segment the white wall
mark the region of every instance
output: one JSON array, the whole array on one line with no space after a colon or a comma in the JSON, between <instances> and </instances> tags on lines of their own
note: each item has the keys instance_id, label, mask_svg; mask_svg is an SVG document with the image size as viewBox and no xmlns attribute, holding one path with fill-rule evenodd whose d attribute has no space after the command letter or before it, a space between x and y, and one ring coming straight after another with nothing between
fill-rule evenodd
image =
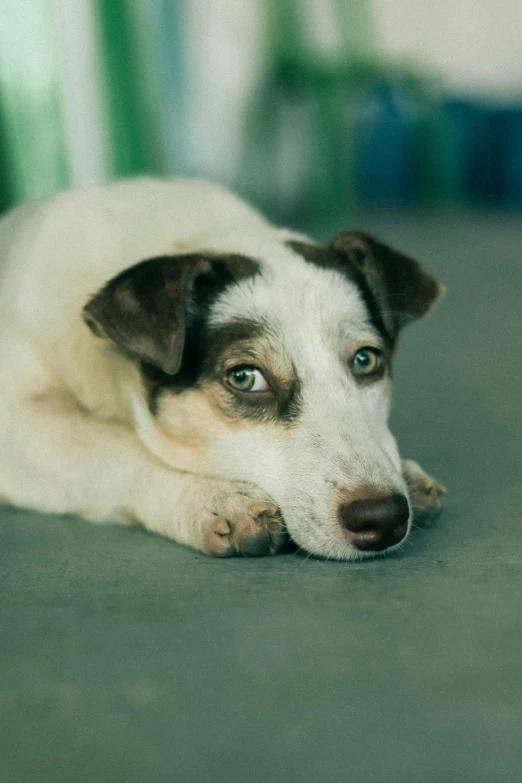
<instances>
[{"instance_id":1,"label":"white wall","mask_svg":"<svg viewBox=\"0 0 522 783\"><path fill-rule=\"evenodd\" d=\"M187 64L187 99L188 169L192 172L204 172L226 182L232 178L237 163L238 147L246 106L259 77L261 67L263 0L186 0L185 9L186 18L185 41Z\"/></svg>"},{"instance_id":2,"label":"white wall","mask_svg":"<svg viewBox=\"0 0 522 783\"><path fill-rule=\"evenodd\" d=\"M434 67L446 78L450 85L462 92L487 94L494 99L522 99L522 0L372 0L375 12L375 19L381 44L389 54L411 56Z\"/></svg>"}]
</instances>

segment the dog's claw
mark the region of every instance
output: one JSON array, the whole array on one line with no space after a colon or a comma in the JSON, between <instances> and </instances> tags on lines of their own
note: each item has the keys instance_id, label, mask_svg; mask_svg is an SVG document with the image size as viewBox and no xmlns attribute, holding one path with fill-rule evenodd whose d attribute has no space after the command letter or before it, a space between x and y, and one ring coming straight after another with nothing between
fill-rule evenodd
<instances>
[{"instance_id":1,"label":"dog's claw","mask_svg":"<svg viewBox=\"0 0 522 783\"><path fill-rule=\"evenodd\" d=\"M402 465L403 475L408 485L410 501L414 514L415 522L422 524L428 524L438 517L442 510L442 497L447 491L446 487L425 473L417 463L411 460L403 460Z\"/></svg>"}]
</instances>

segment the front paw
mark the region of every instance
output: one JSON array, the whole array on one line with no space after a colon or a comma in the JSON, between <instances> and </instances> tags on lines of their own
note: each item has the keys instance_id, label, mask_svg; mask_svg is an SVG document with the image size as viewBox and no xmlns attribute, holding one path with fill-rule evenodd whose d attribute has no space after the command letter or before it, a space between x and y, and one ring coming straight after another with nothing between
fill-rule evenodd
<instances>
[{"instance_id":1,"label":"front paw","mask_svg":"<svg viewBox=\"0 0 522 783\"><path fill-rule=\"evenodd\" d=\"M214 494L206 509L203 530L203 551L210 555L221 557L227 557L240 555L249 556L260 556L273 554L280 550L287 541L287 536L281 514L277 506L269 496L256 487L239 483L231 483L224 489Z\"/></svg>"},{"instance_id":2,"label":"front paw","mask_svg":"<svg viewBox=\"0 0 522 783\"><path fill-rule=\"evenodd\" d=\"M443 504L443 497L446 492L445 486L425 473L417 463L411 460L403 460L402 465L403 475L407 483L409 491L410 501L416 522L422 524L428 524L439 516L442 510Z\"/></svg>"}]
</instances>

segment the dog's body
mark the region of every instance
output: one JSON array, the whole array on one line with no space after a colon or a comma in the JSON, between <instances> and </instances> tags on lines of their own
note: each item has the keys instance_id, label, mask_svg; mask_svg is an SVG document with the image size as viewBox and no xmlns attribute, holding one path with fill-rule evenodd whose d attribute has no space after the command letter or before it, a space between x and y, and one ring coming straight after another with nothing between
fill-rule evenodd
<instances>
[{"instance_id":1,"label":"dog's body","mask_svg":"<svg viewBox=\"0 0 522 783\"><path fill-rule=\"evenodd\" d=\"M409 320L422 316L437 297L440 287L420 266L363 235L343 234L329 246L317 245L293 232L274 228L243 202L215 185L190 180L162 181L143 179L67 192L43 203L21 207L0 220L0 355L4 364L0 380L0 499L48 512L75 513L94 520L138 524L211 554L263 554L279 550L288 531L297 544L316 554L344 559L393 548L409 534L413 505L426 514L439 510L442 488L412 463L402 463L387 425L390 386L388 370L398 331Z\"/></svg>"}]
</instances>

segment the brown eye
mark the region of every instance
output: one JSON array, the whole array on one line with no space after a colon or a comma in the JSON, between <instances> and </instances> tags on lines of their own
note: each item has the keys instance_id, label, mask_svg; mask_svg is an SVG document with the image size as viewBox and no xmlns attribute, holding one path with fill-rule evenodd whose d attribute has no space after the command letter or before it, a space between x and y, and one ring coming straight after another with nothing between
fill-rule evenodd
<instances>
[{"instance_id":1,"label":"brown eye","mask_svg":"<svg viewBox=\"0 0 522 783\"><path fill-rule=\"evenodd\" d=\"M232 369L227 375L227 382L234 390L245 392L261 392L269 390L269 385L259 369L252 366L239 366Z\"/></svg>"},{"instance_id":2,"label":"brown eye","mask_svg":"<svg viewBox=\"0 0 522 783\"><path fill-rule=\"evenodd\" d=\"M368 376L377 373L383 367L383 359L381 354L378 350L371 348L360 348L355 355L352 364L352 371L357 377Z\"/></svg>"}]
</instances>

